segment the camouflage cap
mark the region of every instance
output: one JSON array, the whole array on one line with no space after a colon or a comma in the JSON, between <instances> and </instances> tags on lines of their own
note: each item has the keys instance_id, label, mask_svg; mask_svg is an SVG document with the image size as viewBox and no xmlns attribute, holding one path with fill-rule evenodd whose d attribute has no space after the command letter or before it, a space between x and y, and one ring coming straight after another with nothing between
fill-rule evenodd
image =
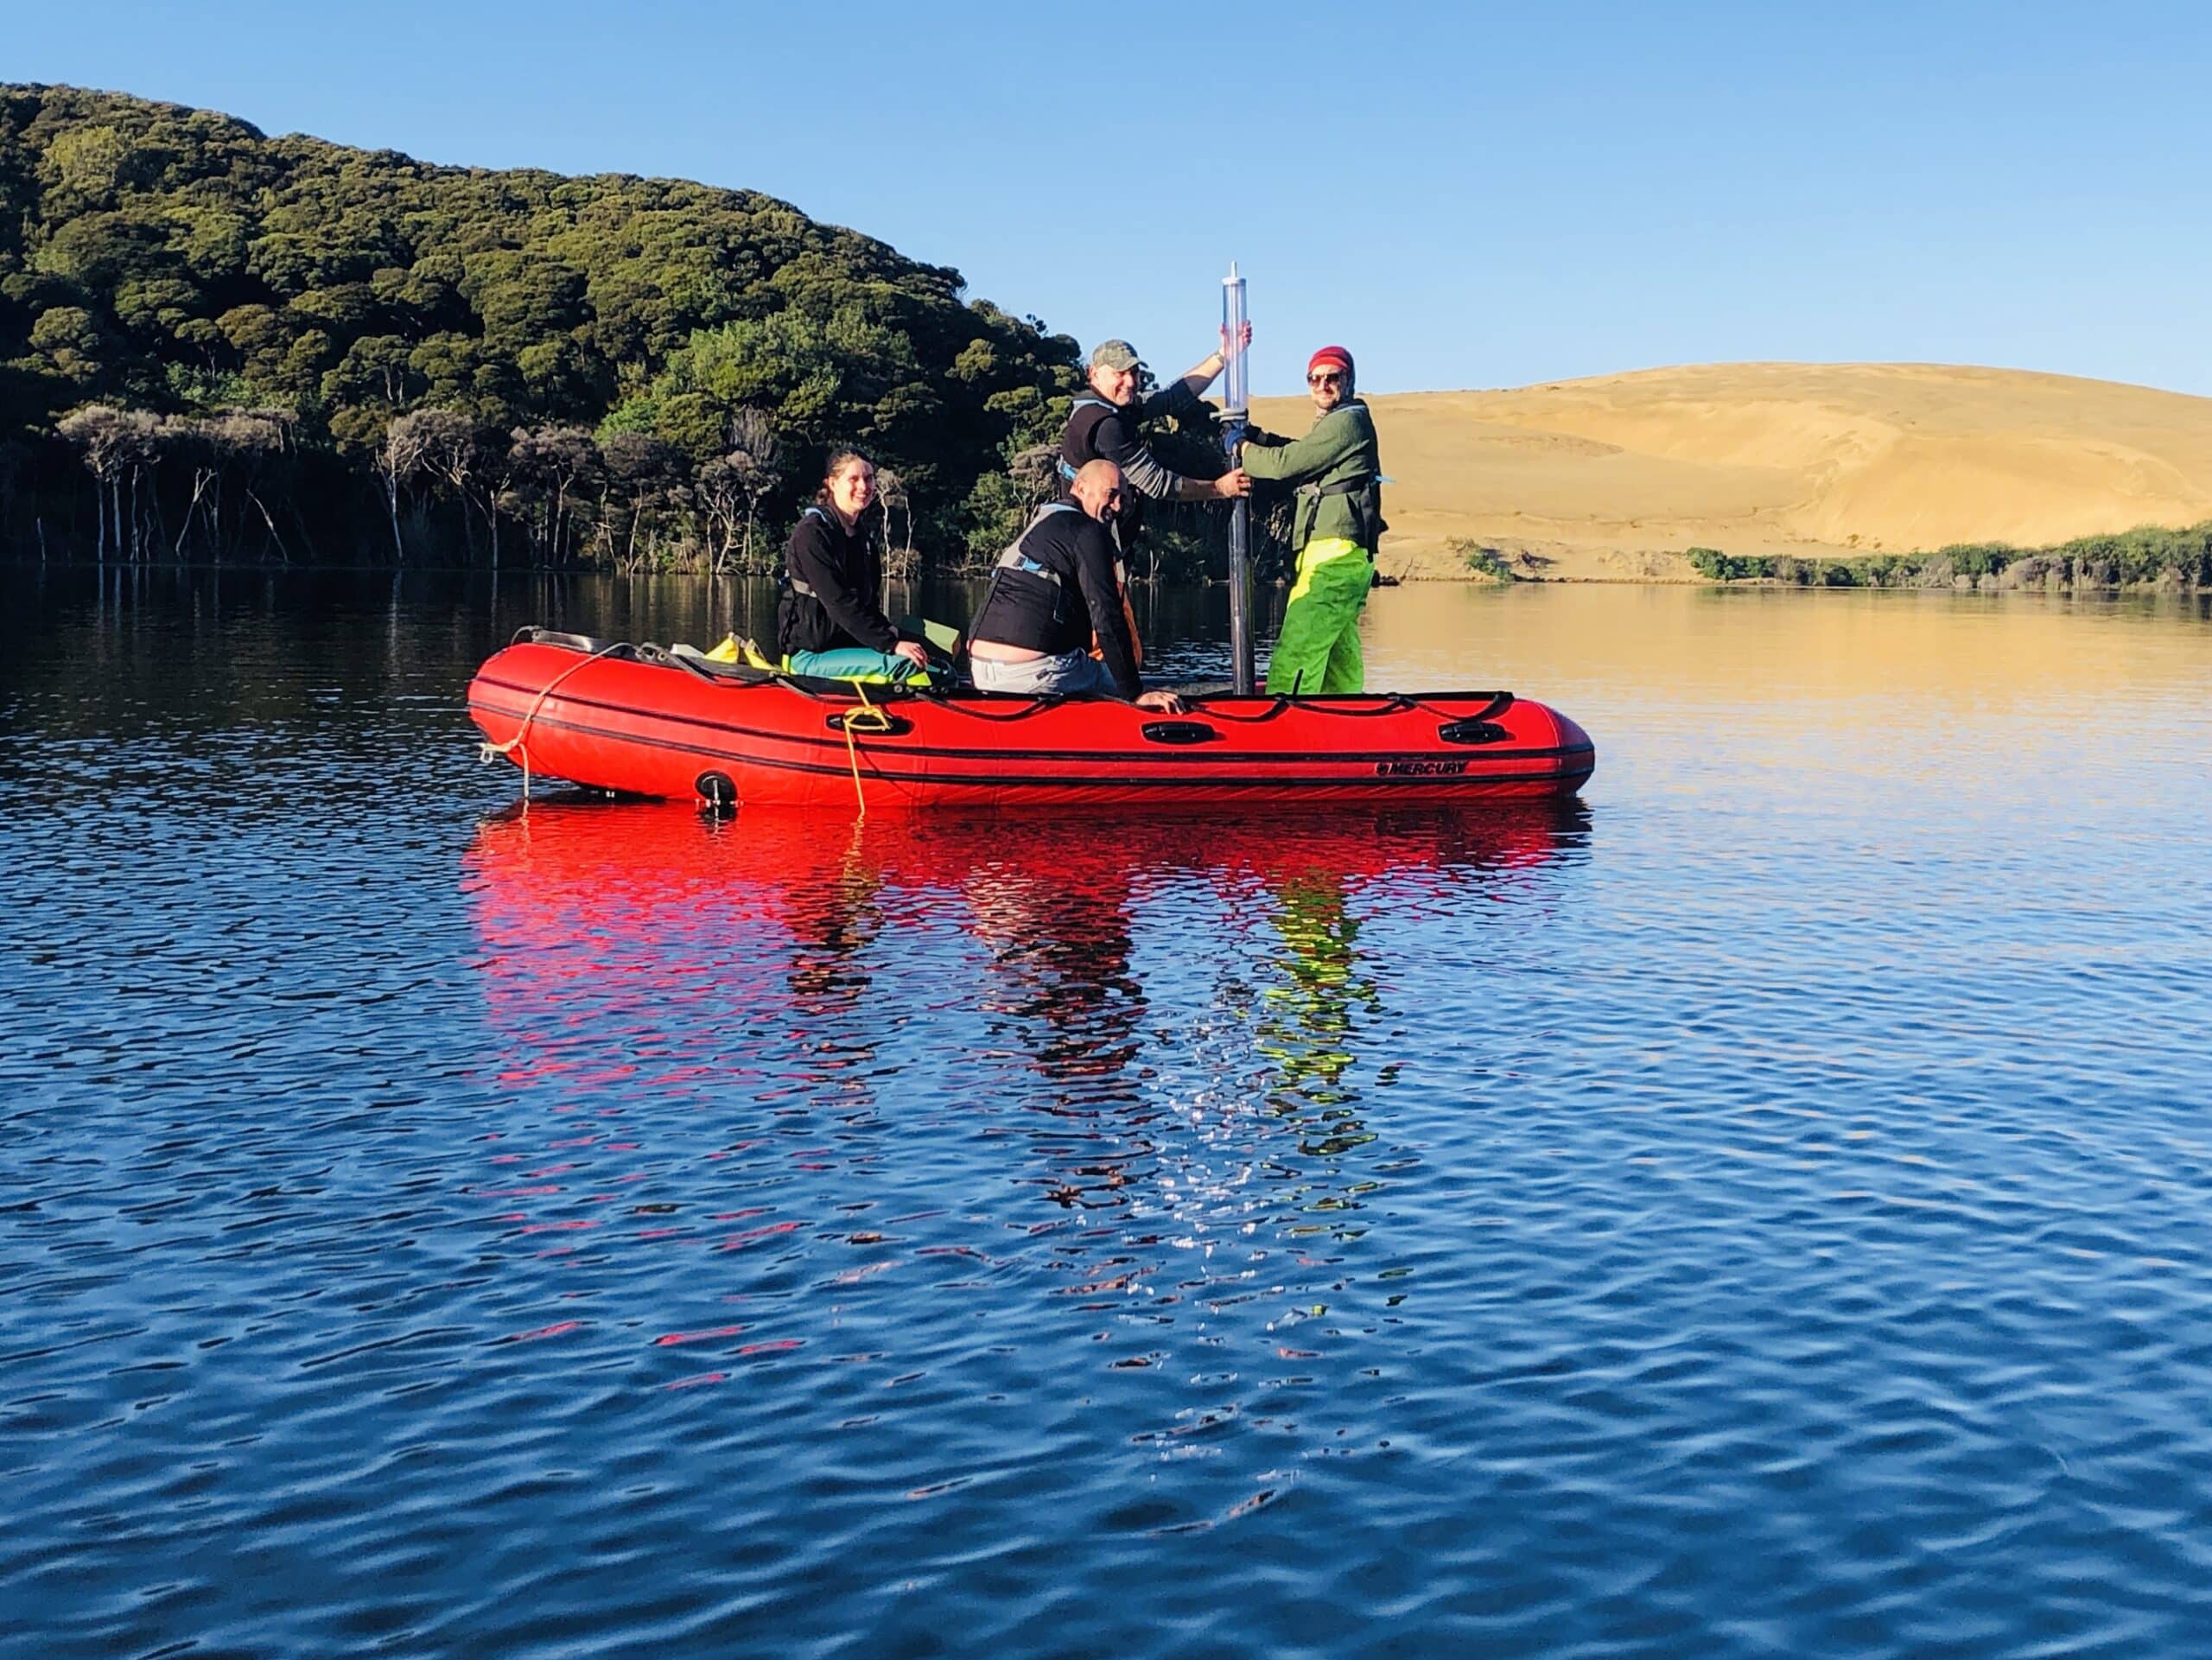
<instances>
[{"instance_id":1,"label":"camouflage cap","mask_svg":"<svg viewBox=\"0 0 2212 1660\"><path fill-rule=\"evenodd\" d=\"M1130 343L1123 340L1109 339L1099 344L1090 354L1090 366L1092 369L1133 370L1141 367L1141 359Z\"/></svg>"}]
</instances>

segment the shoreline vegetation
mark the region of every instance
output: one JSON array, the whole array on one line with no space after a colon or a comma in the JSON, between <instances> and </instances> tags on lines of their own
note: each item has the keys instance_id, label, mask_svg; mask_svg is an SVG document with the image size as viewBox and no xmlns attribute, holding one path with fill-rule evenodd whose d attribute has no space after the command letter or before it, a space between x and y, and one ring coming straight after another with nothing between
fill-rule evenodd
<instances>
[{"instance_id":1,"label":"shoreline vegetation","mask_svg":"<svg viewBox=\"0 0 2212 1660\"><path fill-rule=\"evenodd\" d=\"M1681 579L1739 587L1904 588L1990 593L2012 591L2176 593L2212 592L2212 520L2177 530L2147 525L2120 533L2086 536L2050 547L2025 548L1999 543L1955 544L1932 550L1845 557L1820 554L1732 554L1698 545L1669 557L1684 569ZM1446 540L1471 581L1493 584L1593 580L1546 576L1547 561L1463 537ZM1656 582L1671 579L1656 571L1630 581Z\"/></svg>"},{"instance_id":2,"label":"shoreline vegetation","mask_svg":"<svg viewBox=\"0 0 2212 1660\"><path fill-rule=\"evenodd\" d=\"M1077 342L966 293L963 277L759 194L675 181L440 166L293 135L272 138L231 116L67 86L0 86L0 544L20 558L302 563L443 563L767 572L832 447L857 446L878 464L883 506L871 523L894 574L963 568L996 555L1054 482L1050 461L1080 375ZM1161 512L1154 575L1200 568L1224 532L1192 509ZM1224 465L1211 411L1166 437L1172 466L1217 473Z\"/></svg>"},{"instance_id":3,"label":"shoreline vegetation","mask_svg":"<svg viewBox=\"0 0 2212 1660\"><path fill-rule=\"evenodd\" d=\"M0 558L19 561L772 573L829 448L854 445L878 464L882 500L868 522L894 579L979 571L1056 490L1057 442L1082 373L1077 341L965 292L963 278L760 194L675 181L445 166L258 130L223 114L64 86L0 85ZM2063 538L2100 523L2203 519L2212 487L2193 458L2212 453L2212 400L2018 372L1904 366L1704 366L1490 393L1394 394L1373 399L1390 469L1383 580L1712 582L1734 585L2212 589L2206 526ZM1227 518L1197 504L1155 504L1135 578L1202 582L1225 570ZM1176 471L1209 477L1224 467L1216 412L1205 405L1154 443ZM1280 581L1288 567L1287 500L1255 515L1256 575ZM1302 429L1303 399L1257 401L1262 423ZM2015 537L1891 554L1943 530Z\"/></svg>"}]
</instances>

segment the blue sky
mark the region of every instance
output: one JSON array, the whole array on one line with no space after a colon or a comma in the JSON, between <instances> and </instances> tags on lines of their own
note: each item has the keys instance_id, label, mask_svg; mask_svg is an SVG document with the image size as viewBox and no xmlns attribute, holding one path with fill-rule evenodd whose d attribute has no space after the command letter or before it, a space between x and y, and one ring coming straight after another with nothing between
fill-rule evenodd
<instances>
[{"instance_id":1,"label":"blue sky","mask_svg":"<svg viewBox=\"0 0 2212 1660\"><path fill-rule=\"evenodd\" d=\"M1506 385L1681 362L1764 359L1969 362L2048 370L2212 393L2212 144L2202 114L2212 9L2200 4L1421 4L1370 0L1220 8L1118 0L1089 12L1012 4L653 5L203 3L17 5L0 43L0 80L73 82L226 110L257 124L451 162L668 175L761 189L965 274L972 291L1090 342L1122 334L1166 372L1209 350L1223 267L1234 256L1251 279L1256 392L1294 391L1307 352L1326 341L1352 348L1369 391Z\"/></svg>"}]
</instances>

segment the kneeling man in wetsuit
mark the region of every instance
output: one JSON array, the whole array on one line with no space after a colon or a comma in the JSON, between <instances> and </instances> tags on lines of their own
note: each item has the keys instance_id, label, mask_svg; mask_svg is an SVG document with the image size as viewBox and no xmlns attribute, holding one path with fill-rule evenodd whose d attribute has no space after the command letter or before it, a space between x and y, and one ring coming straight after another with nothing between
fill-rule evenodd
<instances>
[{"instance_id":1,"label":"kneeling man in wetsuit","mask_svg":"<svg viewBox=\"0 0 2212 1660\"><path fill-rule=\"evenodd\" d=\"M1020 537L998 558L983 604L970 626L968 649L971 677L979 691L1061 696L1105 693L1149 709L1180 713L1184 702L1172 691L1142 691L1115 569L1116 550L1109 527L1121 507L1124 486L1121 469L1109 460L1084 463L1067 487L1069 499L1040 507ZM1095 634L1101 656L1088 655Z\"/></svg>"}]
</instances>

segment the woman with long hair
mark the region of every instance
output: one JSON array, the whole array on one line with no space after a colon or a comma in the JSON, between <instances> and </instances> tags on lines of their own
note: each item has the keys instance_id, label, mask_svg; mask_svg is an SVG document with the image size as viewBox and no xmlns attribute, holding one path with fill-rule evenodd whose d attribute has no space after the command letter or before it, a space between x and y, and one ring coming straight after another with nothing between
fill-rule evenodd
<instances>
[{"instance_id":1,"label":"woman with long hair","mask_svg":"<svg viewBox=\"0 0 2212 1660\"><path fill-rule=\"evenodd\" d=\"M786 668L793 672L820 677L901 682L926 674L931 662L925 646L901 638L878 603L881 568L859 521L876 498L875 468L865 457L852 449L837 449L829 456L817 500L804 511L787 545L778 613L778 644Z\"/></svg>"}]
</instances>

